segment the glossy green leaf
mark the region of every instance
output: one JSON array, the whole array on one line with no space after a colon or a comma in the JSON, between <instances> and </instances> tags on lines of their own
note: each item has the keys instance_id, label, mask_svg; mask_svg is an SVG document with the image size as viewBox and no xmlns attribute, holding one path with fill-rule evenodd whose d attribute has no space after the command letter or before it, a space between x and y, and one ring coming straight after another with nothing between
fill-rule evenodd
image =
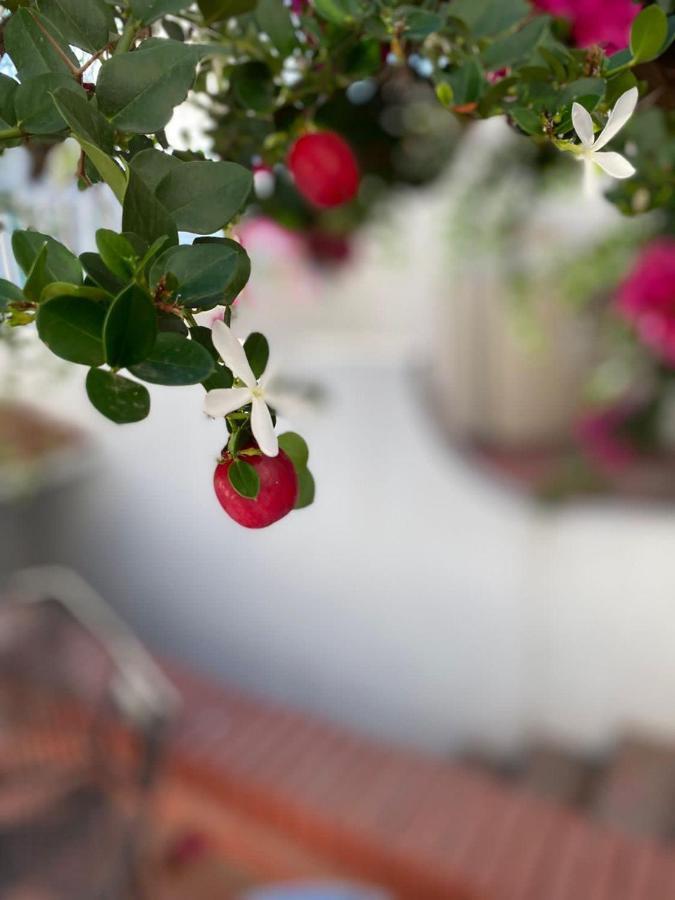
<instances>
[{"instance_id":1,"label":"glossy green leaf","mask_svg":"<svg viewBox=\"0 0 675 900\"><path fill-rule=\"evenodd\" d=\"M168 39L158 40L146 49L114 56L102 65L97 84L97 98L101 112L108 117L116 128L129 132L141 134L155 133L163 128L171 118L174 108L185 100L194 81L197 56L194 50L185 44Z\"/></svg>"},{"instance_id":2,"label":"glossy green leaf","mask_svg":"<svg viewBox=\"0 0 675 900\"><path fill-rule=\"evenodd\" d=\"M54 354L68 361L89 366L100 366L104 361L104 353L102 336L106 309L104 305L84 298L65 296L59 296L40 305L37 316L37 330L41 339Z\"/></svg>"},{"instance_id":3,"label":"glossy green leaf","mask_svg":"<svg viewBox=\"0 0 675 900\"><path fill-rule=\"evenodd\" d=\"M140 421L147 417L150 411L150 394L145 386L120 375L100 368L91 368L86 379L86 388L88 396L93 406L106 417L117 424L126 424Z\"/></svg>"},{"instance_id":4,"label":"glossy green leaf","mask_svg":"<svg viewBox=\"0 0 675 900\"><path fill-rule=\"evenodd\" d=\"M71 76L57 73L44 73L23 81L16 92L14 106L17 119L23 131L30 134L53 134L66 128L66 123L55 102L52 93L57 90L69 95L80 95L81 100L86 103L86 95L81 86L77 84Z\"/></svg>"},{"instance_id":5,"label":"glossy green leaf","mask_svg":"<svg viewBox=\"0 0 675 900\"><path fill-rule=\"evenodd\" d=\"M60 53L44 33L53 31L48 22L38 13L32 13L22 7L10 16L3 33L5 49L15 66L22 81L46 72L68 74L72 71L64 59L69 60L73 67L78 67L78 61L68 46L57 35L53 36L54 42L59 45Z\"/></svg>"},{"instance_id":6,"label":"glossy green leaf","mask_svg":"<svg viewBox=\"0 0 675 900\"><path fill-rule=\"evenodd\" d=\"M237 260L236 273L225 289L223 303L227 305L237 298L248 282L251 272L251 261L244 247L239 243L228 238L220 238L212 236L195 238L194 245L211 244L217 244L230 249L236 254Z\"/></svg>"},{"instance_id":7,"label":"glossy green leaf","mask_svg":"<svg viewBox=\"0 0 675 900\"><path fill-rule=\"evenodd\" d=\"M309 450L306 441L298 434L294 432L285 432L279 436L278 441L280 447L292 461L296 469L301 469L307 467L309 456Z\"/></svg>"},{"instance_id":8,"label":"glossy green leaf","mask_svg":"<svg viewBox=\"0 0 675 900\"><path fill-rule=\"evenodd\" d=\"M225 21L229 18L250 12L256 8L256 0L198 0L198 6L207 24L221 21Z\"/></svg>"},{"instance_id":9,"label":"glossy green leaf","mask_svg":"<svg viewBox=\"0 0 675 900\"><path fill-rule=\"evenodd\" d=\"M134 17L147 25L152 23L166 14L175 14L187 9L192 5L190 0L129 0L129 4Z\"/></svg>"},{"instance_id":10,"label":"glossy green leaf","mask_svg":"<svg viewBox=\"0 0 675 900\"><path fill-rule=\"evenodd\" d=\"M73 296L106 303L112 301L112 297L109 292L99 287L88 285L77 285L65 282L51 282L44 287L40 295L40 302L45 302L57 296Z\"/></svg>"},{"instance_id":11,"label":"glossy green leaf","mask_svg":"<svg viewBox=\"0 0 675 900\"><path fill-rule=\"evenodd\" d=\"M313 5L315 9L320 16L328 21L338 25L347 25L359 20L364 16L366 11L364 5L358 0L314 0Z\"/></svg>"},{"instance_id":12,"label":"glossy green leaf","mask_svg":"<svg viewBox=\"0 0 675 900\"><path fill-rule=\"evenodd\" d=\"M296 474L298 481L298 494L294 508L297 510L310 506L315 500L315 482L311 472L307 467L296 470Z\"/></svg>"},{"instance_id":13,"label":"glossy green leaf","mask_svg":"<svg viewBox=\"0 0 675 900\"><path fill-rule=\"evenodd\" d=\"M75 93L57 88L54 92L54 100L63 118L77 139L85 141L98 147L105 153L109 155L113 153L114 145L114 130L108 121L98 110L93 101L89 101L82 93Z\"/></svg>"},{"instance_id":14,"label":"glossy green leaf","mask_svg":"<svg viewBox=\"0 0 675 900\"><path fill-rule=\"evenodd\" d=\"M16 93L19 86L18 82L6 75L0 73L0 119L10 126L14 126L17 122L14 104Z\"/></svg>"},{"instance_id":15,"label":"glossy green leaf","mask_svg":"<svg viewBox=\"0 0 675 900\"><path fill-rule=\"evenodd\" d=\"M39 0L39 8L45 18L52 22L66 43L93 53L108 44L110 34L117 32L111 7L103 0Z\"/></svg>"},{"instance_id":16,"label":"glossy green leaf","mask_svg":"<svg viewBox=\"0 0 675 900\"><path fill-rule=\"evenodd\" d=\"M218 243L208 243L174 247L163 253L153 265L150 272L150 284L155 287L160 279L170 273L174 275L178 285L177 299L187 307L208 308L218 304L227 304L237 295L232 291L238 283L242 257L248 258L243 248L234 241L223 241Z\"/></svg>"},{"instance_id":17,"label":"glossy green leaf","mask_svg":"<svg viewBox=\"0 0 675 900\"><path fill-rule=\"evenodd\" d=\"M25 298L23 293L20 288L19 288L10 281L0 278L0 313L4 312L7 308L9 303L16 302L22 302Z\"/></svg>"},{"instance_id":18,"label":"glossy green leaf","mask_svg":"<svg viewBox=\"0 0 675 900\"><path fill-rule=\"evenodd\" d=\"M154 305L146 292L134 283L117 296L109 309L104 323L103 338L107 363L114 368L129 367L146 359L153 349L157 335L157 323Z\"/></svg>"},{"instance_id":19,"label":"glossy green leaf","mask_svg":"<svg viewBox=\"0 0 675 900\"><path fill-rule=\"evenodd\" d=\"M642 63L650 61L659 56L666 42L668 35L668 20L666 14L660 7L653 5L643 9L635 19L632 24L630 40L630 49L634 60Z\"/></svg>"},{"instance_id":20,"label":"glossy green leaf","mask_svg":"<svg viewBox=\"0 0 675 900\"><path fill-rule=\"evenodd\" d=\"M96 233L96 241L98 252L108 270L123 282L129 281L134 273L134 264L137 259L137 254L128 239L123 235L108 229L99 229Z\"/></svg>"},{"instance_id":21,"label":"glossy green leaf","mask_svg":"<svg viewBox=\"0 0 675 900\"><path fill-rule=\"evenodd\" d=\"M196 384L206 379L214 369L214 362L207 350L198 343L173 332L160 332L153 349L145 361L130 368L132 374L145 382L168 385L189 385Z\"/></svg>"},{"instance_id":22,"label":"glossy green leaf","mask_svg":"<svg viewBox=\"0 0 675 900\"><path fill-rule=\"evenodd\" d=\"M82 270L79 260L65 246L50 236L31 230L16 230L12 236L12 247L17 262L27 276L30 271L34 262L43 245L47 244L46 275L50 281L70 282L77 284L82 284Z\"/></svg>"},{"instance_id":23,"label":"glossy green leaf","mask_svg":"<svg viewBox=\"0 0 675 900\"><path fill-rule=\"evenodd\" d=\"M260 481L259 476L255 468L245 461L241 459L237 459L228 467L228 479L231 485L238 494L243 497L249 499L254 499L258 496L260 489Z\"/></svg>"},{"instance_id":24,"label":"glossy green leaf","mask_svg":"<svg viewBox=\"0 0 675 900\"><path fill-rule=\"evenodd\" d=\"M147 187L154 192L162 179L171 171L184 165L180 160L173 156L154 148L149 148L134 155L130 165L133 170L143 181Z\"/></svg>"},{"instance_id":25,"label":"glossy green leaf","mask_svg":"<svg viewBox=\"0 0 675 900\"><path fill-rule=\"evenodd\" d=\"M291 21L289 9L282 0L258 0L255 15L259 29L268 35L273 45L283 57L290 55L297 43L294 26Z\"/></svg>"},{"instance_id":26,"label":"glossy green leaf","mask_svg":"<svg viewBox=\"0 0 675 900\"><path fill-rule=\"evenodd\" d=\"M80 262L88 277L103 289L115 297L124 287L124 282L114 276L107 268L103 262L99 254L91 252L87 252L80 255Z\"/></svg>"},{"instance_id":27,"label":"glossy green leaf","mask_svg":"<svg viewBox=\"0 0 675 900\"><path fill-rule=\"evenodd\" d=\"M247 338L244 344L244 350L250 366L256 378L260 378L267 366L269 355L269 345L267 340L263 334L256 332L252 332Z\"/></svg>"},{"instance_id":28,"label":"glossy green leaf","mask_svg":"<svg viewBox=\"0 0 675 900\"><path fill-rule=\"evenodd\" d=\"M548 31L548 20L544 17L535 17L532 21L519 30L491 44L482 54L482 60L486 69L493 70L513 66L527 58L532 53Z\"/></svg>"},{"instance_id":29,"label":"glossy green leaf","mask_svg":"<svg viewBox=\"0 0 675 900\"><path fill-rule=\"evenodd\" d=\"M229 222L242 210L252 191L253 181L251 172L238 164L230 162L197 161L184 163L168 172L160 182L157 189L157 197L173 218L179 230L184 230L198 234L207 235L217 231Z\"/></svg>"},{"instance_id":30,"label":"glossy green leaf","mask_svg":"<svg viewBox=\"0 0 675 900\"><path fill-rule=\"evenodd\" d=\"M149 243L166 236L171 244L178 244L178 238L176 226L174 219L148 186L132 167L129 174L129 180L126 190L123 207L123 230L137 233Z\"/></svg>"},{"instance_id":31,"label":"glossy green leaf","mask_svg":"<svg viewBox=\"0 0 675 900\"><path fill-rule=\"evenodd\" d=\"M44 287L49 281L49 277L46 270L48 249L46 244L43 244L34 260L30 270L27 275L26 281L23 289L26 297L35 302L39 301L41 295Z\"/></svg>"}]
</instances>

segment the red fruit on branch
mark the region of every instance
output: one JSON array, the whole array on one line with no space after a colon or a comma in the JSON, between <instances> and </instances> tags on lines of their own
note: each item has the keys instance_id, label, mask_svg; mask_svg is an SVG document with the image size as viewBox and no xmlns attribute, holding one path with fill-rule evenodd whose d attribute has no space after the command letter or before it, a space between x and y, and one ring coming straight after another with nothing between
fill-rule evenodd
<instances>
[{"instance_id":1,"label":"red fruit on branch","mask_svg":"<svg viewBox=\"0 0 675 900\"><path fill-rule=\"evenodd\" d=\"M316 206L325 208L337 206L350 201L358 191L360 178L358 164L348 143L339 135L334 132L326 131L303 135L293 145L288 156L288 166L294 178L297 189L304 197Z\"/></svg>"},{"instance_id":2,"label":"red fruit on branch","mask_svg":"<svg viewBox=\"0 0 675 900\"><path fill-rule=\"evenodd\" d=\"M214 489L220 503L229 516L242 526L254 529L263 528L281 519L293 510L298 496L298 479L293 464L282 450L275 458L262 455L245 457L245 461L256 470L260 481L260 488L256 498L252 499L241 496L232 485L227 474L234 460L230 458L217 466L214 475Z\"/></svg>"}]
</instances>

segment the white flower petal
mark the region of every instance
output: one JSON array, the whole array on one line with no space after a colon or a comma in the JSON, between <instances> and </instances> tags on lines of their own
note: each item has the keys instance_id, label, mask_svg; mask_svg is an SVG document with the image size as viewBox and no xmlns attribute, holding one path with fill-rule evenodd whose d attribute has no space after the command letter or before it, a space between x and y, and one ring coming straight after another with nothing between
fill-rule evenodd
<instances>
[{"instance_id":1,"label":"white flower petal","mask_svg":"<svg viewBox=\"0 0 675 900\"><path fill-rule=\"evenodd\" d=\"M215 389L207 392L204 403L204 410L207 415L215 418L225 416L241 408L251 402L252 396L250 388L243 388Z\"/></svg>"},{"instance_id":2,"label":"white flower petal","mask_svg":"<svg viewBox=\"0 0 675 900\"><path fill-rule=\"evenodd\" d=\"M588 111L580 104L576 102L574 102L572 109L572 120L574 128L583 146L590 147L593 145L594 137L594 130L593 121Z\"/></svg>"},{"instance_id":3,"label":"white flower petal","mask_svg":"<svg viewBox=\"0 0 675 900\"><path fill-rule=\"evenodd\" d=\"M592 159L598 165L609 175L617 179L623 179L631 177L636 171L632 164L624 157L620 154L615 152L602 152L593 154Z\"/></svg>"},{"instance_id":4,"label":"white flower petal","mask_svg":"<svg viewBox=\"0 0 675 900\"><path fill-rule=\"evenodd\" d=\"M636 107L639 95L638 87L633 87L622 95L617 101L611 112L606 125L594 145L594 150L599 150L607 144L623 127L632 115Z\"/></svg>"},{"instance_id":5,"label":"white flower petal","mask_svg":"<svg viewBox=\"0 0 675 900\"><path fill-rule=\"evenodd\" d=\"M252 404L251 421L251 430L256 441L261 450L266 456L273 457L277 456L279 451L278 440L274 428L270 412L265 402L259 398L254 398Z\"/></svg>"},{"instance_id":6,"label":"white flower petal","mask_svg":"<svg viewBox=\"0 0 675 900\"><path fill-rule=\"evenodd\" d=\"M255 387L257 383L246 357L243 347L227 325L222 320L217 320L212 326L212 337L213 343L225 365L232 371L235 376L241 380L250 388Z\"/></svg>"}]
</instances>

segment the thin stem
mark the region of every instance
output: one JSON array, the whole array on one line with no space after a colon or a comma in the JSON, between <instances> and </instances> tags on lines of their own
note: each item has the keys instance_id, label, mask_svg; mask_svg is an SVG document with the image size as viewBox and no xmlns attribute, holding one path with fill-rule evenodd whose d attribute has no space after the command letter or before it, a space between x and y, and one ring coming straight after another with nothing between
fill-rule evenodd
<instances>
[{"instance_id":1,"label":"thin stem","mask_svg":"<svg viewBox=\"0 0 675 900\"><path fill-rule=\"evenodd\" d=\"M102 56L106 51L110 49L111 44L107 44L106 46L102 48L93 55L80 67L78 71L80 77L88 70L90 66Z\"/></svg>"},{"instance_id":2,"label":"thin stem","mask_svg":"<svg viewBox=\"0 0 675 900\"><path fill-rule=\"evenodd\" d=\"M32 19L38 27L43 33L62 60L66 64L72 75L79 79L80 75L79 67L72 62L58 42L45 27L38 17L38 16L31 12Z\"/></svg>"},{"instance_id":3,"label":"thin stem","mask_svg":"<svg viewBox=\"0 0 675 900\"><path fill-rule=\"evenodd\" d=\"M2 130L0 130L0 141L14 139L22 136L21 129L17 126Z\"/></svg>"},{"instance_id":4,"label":"thin stem","mask_svg":"<svg viewBox=\"0 0 675 900\"><path fill-rule=\"evenodd\" d=\"M130 18L125 25L121 36L113 52L113 56L129 51L132 45L139 27L139 23L134 19Z\"/></svg>"}]
</instances>

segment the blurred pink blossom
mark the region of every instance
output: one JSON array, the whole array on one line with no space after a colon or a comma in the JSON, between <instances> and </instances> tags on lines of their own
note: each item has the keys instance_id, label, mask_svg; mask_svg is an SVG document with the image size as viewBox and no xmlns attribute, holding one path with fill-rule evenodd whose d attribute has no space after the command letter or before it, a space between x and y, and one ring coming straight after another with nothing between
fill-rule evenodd
<instances>
[{"instance_id":1,"label":"blurred pink blossom","mask_svg":"<svg viewBox=\"0 0 675 900\"><path fill-rule=\"evenodd\" d=\"M661 237L650 244L644 249L632 271L619 289L616 304L618 311L633 324L641 340L669 365L675 366L675 237Z\"/></svg>"},{"instance_id":2,"label":"blurred pink blossom","mask_svg":"<svg viewBox=\"0 0 675 900\"><path fill-rule=\"evenodd\" d=\"M610 55L628 47L632 22L641 10L641 5L633 0L533 0L535 6L545 12L571 20L574 41L580 48L596 44L602 45Z\"/></svg>"},{"instance_id":3,"label":"blurred pink blossom","mask_svg":"<svg viewBox=\"0 0 675 900\"><path fill-rule=\"evenodd\" d=\"M613 406L587 413L575 425L575 437L586 455L599 467L609 472L616 472L626 468L637 460L637 451L624 432L624 427L635 412L635 404L628 402L620 402Z\"/></svg>"}]
</instances>

